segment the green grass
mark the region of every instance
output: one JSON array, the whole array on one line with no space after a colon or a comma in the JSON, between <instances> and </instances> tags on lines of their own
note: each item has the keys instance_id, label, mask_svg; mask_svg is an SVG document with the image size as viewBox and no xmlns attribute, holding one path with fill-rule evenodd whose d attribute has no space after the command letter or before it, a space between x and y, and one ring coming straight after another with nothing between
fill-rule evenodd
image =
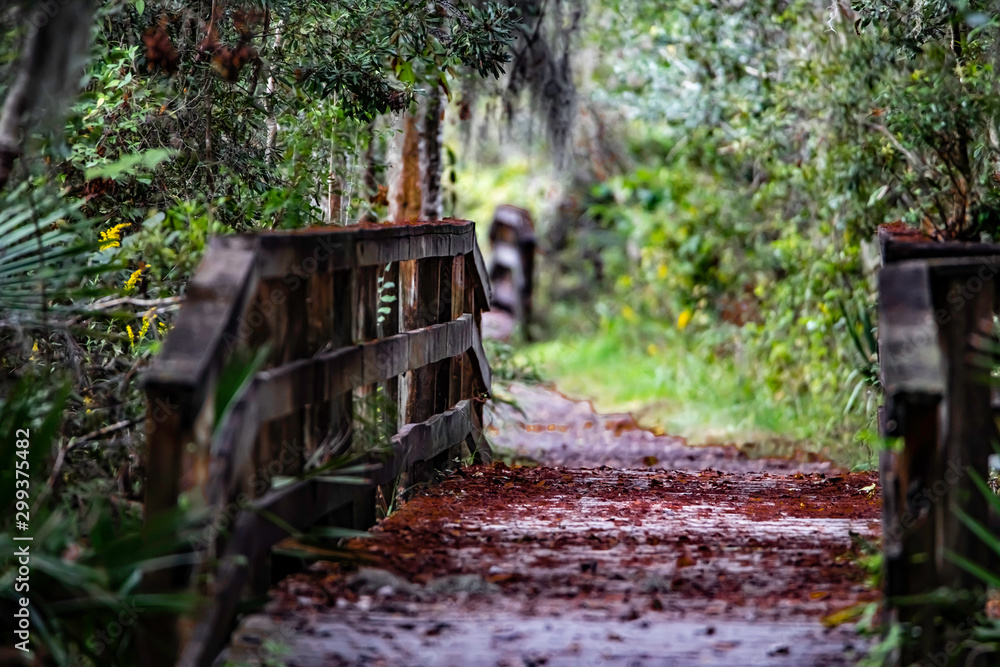
<instances>
[{"instance_id":1,"label":"green grass","mask_svg":"<svg viewBox=\"0 0 1000 667\"><path fill-rule=\"evenodd\" d=\"M751 361L741 360L736 328L718 324L709 331L680 330L664 323L606 322L593 336L565 336L524 348L521 353L566 394L576 398L590 398L599 412L631 411L642 425L687 438L690 444L737 444L752 456L792 456L796 450L816 453L847 467L871 464L871 451L858 442L855 435L865 425L862 415L844 415L843 404L804 396L787 396L767 388Z\"/></svg>"}]
</instances>

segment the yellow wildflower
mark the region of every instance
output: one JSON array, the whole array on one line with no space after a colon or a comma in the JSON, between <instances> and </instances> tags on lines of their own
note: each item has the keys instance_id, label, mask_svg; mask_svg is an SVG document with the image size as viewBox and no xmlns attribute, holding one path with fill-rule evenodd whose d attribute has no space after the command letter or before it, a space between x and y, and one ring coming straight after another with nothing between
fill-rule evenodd
<instances>
[{"instance_id":1,"label":"yellow wildflower","mask_svg":"<svg viewBox=\"0 0 1000 667\"><path fill-rule=\"evenodd\" d=\"M142 325L139 332L139 337L140 342L144 338L150 327L151 319L146 317L144 317Z\"/></svg>"},{"instance_id":2,"label":"yellow wildflower","mask_svg":"<svg viewBox=\"0 0 1000 667\"><path fill-rule=\"evenodd\" d=\"M100 249L103 250L120 246L121 231L131 224L126 222L115 226L106 231L101 232L100 237Z\"/></svg>"},{"instance_id":3,"label":"yellow wildflower","mask_svg":"<svg viewBox=\"0 0 1000 667\"><path fill-rule=\"evenodd\" d=\"M124 290L128 292L134 289L140 278L143 268L140 268L134 271L126 281L124 285Z\"/></svg>"},{"instance_id":4,"label":"yellow wildflower","mask_svg":"<svg viewBox=\"0 0 1000 667\"><path fill-rule=\"evenodd\" d=\"M668 269L665 263L660 263L657 268L657 272L658 278L662 280L666 278L668 274Z\"/></svg>"},{"instance_id":5,"label":"yellow wildflower","mask_svg":"<svg viewBox=\"0 0 1000 667\"><path fill-rule=\"evenodd\" d=\"M166 323L161 321L158 323L158 327L160 335L163 336L168 332L168 327Z\"/></svg>"},{"instance_id":6,"label":"yellow wildflower","mask_svg":"<svg viewBox=\"0 0 1000 667\"><path fill-rule=\"evenodd\" d=\"M630 306L626 305L622 310L622 315L628 322L633 323L638 319L636 314L634 310Z\"/></svg>"},{"instance_id":7,"label":"yellow wildflower","mask_svg":"<svg viewBox=\"0 0 1000 667\"><path fill-rule=\"evenodd\" d=\"M650 343L647 347L646 351L649 356L656 356L658 353L658 347L654 344Z\"/></svg>"},{"instance_id":8,"label":"yellow wildflower","mask_svg":"<svg viewBox=\"0 0 1000 667\"><path fill-rule=\"evenodd\" d=\"M127 333L130 341L130 345L134 350L135 344L135 336L133 331L130 325L127 325L126 330L127 328Z\"/></svg>"},{"instance_id":9,"label":"yellow wildflower","mask_svg":"<svg viewBox=\"0 0 1000 667\"><path fill-rule=\"evenodd\" d=\"M684 311L680 313L677 323L677 327L682 330L689 324L692 318L692 313L689 309L685 309Z\"/></svg>"}]
</instances>

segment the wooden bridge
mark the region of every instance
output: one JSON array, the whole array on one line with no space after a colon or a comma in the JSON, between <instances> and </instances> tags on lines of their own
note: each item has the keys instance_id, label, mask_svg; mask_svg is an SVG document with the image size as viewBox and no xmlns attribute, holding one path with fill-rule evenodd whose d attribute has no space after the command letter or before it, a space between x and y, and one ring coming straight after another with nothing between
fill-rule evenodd
<instances>
[{"instance_id":1,"label":"wooden bridge","mask_svg":"<svg viewBox=\"0 0 1000 667\"><path fill-rule=\"evenodd\" d=\"M527 472L486 465L426 493L377 528L380 539L355 546L389 570L378 579L286 580L272 593L292 606L264 618L244 617L234 650L262 644L260 629L281 614L310 613L310 629L294 623L279 634L292 647L295 664L463 664L506 660L511 626L533 633L531 653L513 653L515 664L847 664L863 651L845 630L826 630L854 617L843 608L873 600L857 565L858 536L875 539L880 528L872 474L821 475L822 465L747 460L734 448L688 448L676 439L642 432L628 418L593 415L553 394L523 396L528 412L494 434L515 449L534 438L543 467ZM274 582L272 547L317 522L366 530L376 523L376 498L391 496L401 475L409 486L465 457L483 464L492 458L482 432L492 376L481 343L481 316L490 304L490 286L472 222L450 221L318 229L216 238L189 287L180 317L148 374L147 526L151 534L179 510L204 512L189 565L158 573L147 582L147 592L197 590L211 600L193 621L167 616L144 618L144 663L210 666L227 644L245 601L263 595ZM983 586L944 555L948 547L986 568L995 562L969 526L948 513L957 504L982 524L990 520L985 502L966 471L984 471L993 427L989 389L976 373L975 357L994 336L996 254L963 247L967 258L910 256L928 251L886 242L880 286L882 373L887 399L882 428L905 441L903 452L882 455L887 613L922 630L919 641L891 659L901 665L939 654L958 637L955 617L982 610ZM384 442L382 449L364 454L363 479L346 480L324 466L352 452L355 439ZM503 601L433 600L455 571L478 593L502 590ZM908 603L942 585L969 591L943 621L932 602ZM570 458L554 456L551 438L561 436L579 448ZM375 647L368 637L373 624L390 628ZM319 611L298 590L304 586L326 602ZM948 296L978 281L957 308ZM588 445L599 441L604 457L586 458ZM403 602L411 620L398 617ZM608 613L595 622L594 608Z\"/></svg>"},{"instance_id":2,"label":"wooden bridge","mask_svg":"<svg viewBox=\"0 0 1000 667\"><path fill-rule=\"evenodd\" d=\"M491 296L472 222L448 220L434 223L362 226L215 238L187 290L184 308L147 376L148 440L147 524L153 525L178 507L208 512L197 567L172 570L151 582L150 591L183 591L208 573L213 577L207 591L215 600L193 628L164 619L147 619L156 641L146 648L147 658L159 664L209 665L226 641L242 599L268 589L270 548L288 535L337 512L341 524L364 530L374 524L376 495L381 485L387 498L398 475L405 474L411 484L448 465L466 448L480 461L490 460L481 432L483 401L490 391L491 373L481 345L480 322ZM271 480L321 469L325 462L348 451L362 419L391 436L391 448L368 461L374 466L361 485L332 483L319 476L273 490ZM264 362L233 397L233 378L256 357Z\"/></svg>"}]
</instances>

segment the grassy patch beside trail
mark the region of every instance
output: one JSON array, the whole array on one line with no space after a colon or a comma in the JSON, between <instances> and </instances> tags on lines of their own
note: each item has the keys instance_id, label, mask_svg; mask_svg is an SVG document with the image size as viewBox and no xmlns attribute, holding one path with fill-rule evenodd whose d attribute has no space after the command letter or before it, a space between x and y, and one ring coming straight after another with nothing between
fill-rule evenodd
<instances>
[{"instance_id":1,"label":"grassy patch beside trail","mask_svg":"<svg viewBox=\"0 0 1000 667\"><path fill-rule=\"evenodd\" d=\"M759 362L742 356L733 341L739 330L727 326L708 331L682 331L662 323L644 322L640 325L613 322L602 326L594 335L574 337L565 336L524 348L522 353L565 393L574 397L592 399L598 411L630 411L644 426L686 437L691 444L739 444L752 456L792 456L797 449L822 455L845 467L870 464L871 452L854 437L864 425L857 416L843 414L843 403L834 405L807 395L789 396L774 392L764 384Z\"/></svg>"}]
</instances>

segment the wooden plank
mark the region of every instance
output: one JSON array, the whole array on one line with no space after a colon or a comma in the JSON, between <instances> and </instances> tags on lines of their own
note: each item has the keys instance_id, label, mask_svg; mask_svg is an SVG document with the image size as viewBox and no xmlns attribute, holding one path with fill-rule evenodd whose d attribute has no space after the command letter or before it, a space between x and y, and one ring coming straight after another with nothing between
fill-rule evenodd
<instances>
[{"instance_id":1,"label":"wooden plank","mask_svg":"<svg viewBox=\"0 0 1000 667\"><path fill-rule=\"evenodd\" d=\"M270 352L267 367L279 366L308 356L308 284L312 278L307 277L297 282L276 278L261 279L259 296L255 307L263 314L264 322L262 326ZM309 401L302 400L313 383L312 376L306 376L299 385L284 388L287 394L279 398L294 405L294 409L281 419L262 421L255 453L258 469L265 469L275 461L284 460L290 463L283 464L284 474L294 475L300 466L304 444L303 428L306 422L305 409ZM256 585L264 585L268 576L264 575L253 578Z\"/></svg>"},{"instance_id":2,"label":"wooden plank","mask_svg":"<svg viewBox=\"0 0 1000 667\"><path fill-rule=\"evenodd\" d=\"M976 577L941 555L945 549L950 549L988 570L993 570L990 548L951 512L953 507L960 507L974 520L983 525L987 523L989 514L986 498L978 491L969 474L959 474L954 481L945 479L946 470L973 470L985 479L988 473L988 462L997 433L990 404L991 395L989 373L972 341L992 336L994 329L993 306L997 280L988 279L975 291L967 291L968 300L949 320L941 325L943 347L947 361L946 390L943 437L934 458L938 466L935 475L947 488L944 498L934 507L940 528L934 534L937 540L935 554L941 584L953 589L980 593L983 597L956 604L962 611L970 615L983 611L985 603L984 585ZM934 276L932 282L936 305L943 306L951 295L968 287L964 275Z\"/></svg>"},{"instance_id":3,"label":"wooden plank","mask_svg":"<svg viewBox=\"0 0 1000 667\"><path fill-rule=\"evenodd\" d=\"M468 263L466 261L465 268L465 286L463 303L462 307L465 313L472 315L476 312L476 296L472 284L474 278L470 272ZM461 398L471 398L474 394L475 379L474 378L471 360L465 359L463 362L463 371L461 393ZM469 255L466 255L464 259L468 259Z\"/></svg>"},{"instance_id":4,"label":"wooden plank","mask_svg":"<svg viewBox=\"0 0 1000 667\"><path fill-rule=\"evenodd\" d=\"M456 320L463 316L465 301L465 266L464 255L457 255L452 259L451 310L451 319ZM471 371L471 367L467 367L466 355L461 354L452 358L450 363L449 382L449 393L448 406L455 405L461 400L469 397L462 394L462 381L465 374Z\"/></svg>"},{"instance_id":5,"label":"wooden plank","mask_svg":"<svg viewBox=\"0 0 1000 667\"><path fill-rule=\"evenodd\" d=\"M357 267L381 265L404 260L412 260L471 252L475 243L475 224L468 221L448 220L433 222L365 225L345 227L316 227L290 231L260 232L251 235L257 242L262 251L261 271L264 278L284 278L290 275L307 276L317 273ZM225 237L215 243L216 247L237 248L245 245L244 237Z\"/></svg>"},{"instance_id":6,"label":"wooden plank","mask_svg":"<svg viewBox=\"0 0 1000 667\"><path fill-rule=\"evenodd\" d=\"M401 311L401 331L419 328L427 323L420 317L417 282L418 278L417 262L409 260L399 262L399 295Z\"/></svg>"},{"instance_id":7,"label":"wooden plank","mask_svg":"<svg viewBox=\"0 0 1000 667\"><path fill-rule=\"evenodd\" d=\"M492 292L487 269L479 245L475 244L470 252L465 255L466 260L467 274L470 278L474 291L476 303L482 311L489 311L492 298Z\"/></svg>"},{"instance_id":8,"label":"wooden plank","mask_svg":"<svg viewBox=\"0 0 1000 667\"><path fill-rule=\"evenodd\" d=\"M307 331L307 348L304 353L310 357L319 353L339 338L336 327L343 324L336 322L334 279L341 276L331 273L316 273L307 280L307 298L306 309L308 322ZM328 400L313 401L306 405L303 412L304 457L307 461L324 441L330 437L333 424L331 418L334 412ZM323 394L321 383L323 378L314 373L311 395L318 396Z\"/></svg>"},{"instance_id":9,"label":"wooden plank","mask_svg":"<svg viewBox=\"0 0 1000 667\"><path fill-rule=\"evenodd\" d=\"M878 231L878 241L883 264L887 265L902 261L936 259L940 258L951 259L960 257L1000 255L1000 244L973 243L956 241L934 241L926 238L917 230L908 230L902 234L896 230L890 231L881 226Z\"/></svg>"},{"instance_id":10,"label":"wooden plank","mask_svg":"<svg viewBox=\"0 0 1000 667\"><path fill-rule=\"evenodd\" d=\"M205 489L205 495L210 505L219 507L231 502L241 492L247 492L249 497L254 497L251 480L240 478L241 474L253 469L254 449L260 425L257 395L257 381L251 381L235 399L219 428L218 435L213 441L211 451L211 473Z\"/></svg>"},{"instance_id":11,"label":"wooden plank","mask_svg":"<svg viewBox=\"0 0 1000 667\"><path fill-rule=\"evenodd\" d=\"M402 312L400 294L400 262L392 262L387 265L382 274L382 296L392 300L383 300L380 304L380 308L387 308L388 312L384 314L383 320L379 326L379 339L398 335L402 330ZM404 412L400 404L400 373L387 378L384 382L384 390L394 413L386 416L392 423L385 423L386 432L396 433L403 424L402 416Z\"/></svg>"},{"instance_id":12,"label":"wooden plank","mask_svg":"<svg viewBox=\"0 0 1000 667\"><path fill-rule=\"evenodd\" d=\"M409 373L407 410L403 420L407 423L422 422L435 413L435 397L436 369L425 366L441 358L438 354L438 340L426 340L419 344L410 344L410 364L412 369ZM438 258L434 257L416 261L415 278L404 302L403 322L407 330L415 328L439 323L440 272L441 262Z\"/></svg>"},{"instance_id":13,"label":"wooden plank","mask_svg":"<svg viewBox=\"0 0 1000 667\"><path fill-rule=\"evenodd\" d=\"M476 343L470 316L466 314L457 320L430 326L303 360L258 373L259 415L262 422L280 418L291 414L299 405L332 398L339 394L370 383L380 382L410 370L462 354ZM311 395L312 386L323 386L323 396ZM489 369L487 364L485 370L488 375Z\"/></svg>"},{"instance_id":14,"label":"wooden plank","mask_svg":"<svg viewBox=\"0 0 1000 667\"><path fill-rule=\"evenodd\" d=\"M436 317L438 322L445 322L453 319L453 300L460 298L454 292L454 259L445 257L439 260L439 285L437 301L437 312ZM452 357L442 359L435 364L435 372L434 412L440 413L452 407L451 396ZM449 335L449 347L454 343ZM455 336L460 332L454 332Z\"/></svg>"},{"instance_id":15,"label":"wooden plank","mask_svg":"<svg viewBox=\"0 0 1000 667\"><path fill-rule=\"evenodd\" d=\"M461 443L473 430L472 402L464 399L454 407L423 422L404 426L392 440L394 448L404 456L406 463L410 466L421 461L428 460L447 450L455 444Z\"/></svg>"},{"instance_id":16,"label":"wooden plank","mask_svg":"<svg viewBox=\"0 0 1000 667\"><path fill-rule=\"evenodd\" d=\"M913 506L913 489L923 492L932 487L940 473L936 459L938 423L938 400L914 396L905 403L912 413L902 424L906 447L897 457L888 452L880 462L880 475L886 502L883 507L884 589L888 600L930 590L924 585L935 580L934 535L937 524L936 512ZM889 619L922 625L930 610L927 605L908 605L896 606L888 601L886 613Z\"/></svg>"},{"instance_id":17,"label":"wooden plank","mask_svg":"<svg viewBox=\"0 0 1000 667\"><path fill-rule=\"evenodd\" d=\"M330 434L332 442L340 443L336 450L329 453L337 454L350 448L353 442L353 419L354 409L352 392L348 389L339 392L334 390L331 378L332 369L328 366L325 371L316 373L317 382L315 386L317 391L323 391L322 398L314 398L318 403L328 401L330 412ZM331 349L335 351L353 343L354 327L354 313L350 310L356 288L356 278L354 269L333 270L332 277L334 296L334 335L330 342ZM360 375L363 360L357 352L351 357L342 359L338 368L344 373L350 375Z\"/></svg>"},{"instance_id":18,"label":"wooden plank","mask_svg":"<svg viewBox=\"0 0 1000 667\"><path fill-rule=\"evenodd\" d=\"M472 333L471 345L468 349L469 360L472 366L473 374L479 386L479 390L487 395L491 395L492 387L492 375L488 360L482 345L480 330L476 327Z\"/></svg>"},{"instance_id":19,"label":"wooden plank","mask_svg":"<svg viewBox=\"0 0 1000 667\"><path fill-rule=\"evenodd\" d=\"M938 330L930 287L930 274L927 266L919 261L888 265L879 272L879 349L880 371L886 395L886 428L890 435L901 434L903 416L896 408L896 404L906 396L915 397L940 398L944 393L944 362L938 340Z\"/></svg>"},{"instance_id":20,"label":"wooden plank","mask_svg":"<svg viewBox=\"0 0 1000 667\"><path fill-rule=\"evenodd\" d=\"M378 337L377 328L377 313L378 305L377 280L380 267L375 265L361 267L355 270L356 287L354 291L354 302L352 309L354 316L354 343L361 343L373 340Z\"/></svg>"},{"instance_id":21,"label":"wooden plank","mask_svg":"<svg viewBox=\"0 0 1000 667\"><path fill-rule=\"evenodd\" d=\"M154 532L157 524L168 518L177 505L182 471L182 455L187 442L194 438L192 432L193 418L185 413L194 409L189 390L151 385L146 388L147 411L146 420L147 442L146 460L147 470L155 470L162 474L147 476L144 492L145 521L143 532ZM176 616L152 613L139 619L145 631L140 634L140 653L156 666L172 664L173 651L180 641ZM152 594L169 593L183 587L187 583L179 579L186 574L181 568L155 570L147 573L142 582L142 592Z\"/></svg>"}]
</instances>

